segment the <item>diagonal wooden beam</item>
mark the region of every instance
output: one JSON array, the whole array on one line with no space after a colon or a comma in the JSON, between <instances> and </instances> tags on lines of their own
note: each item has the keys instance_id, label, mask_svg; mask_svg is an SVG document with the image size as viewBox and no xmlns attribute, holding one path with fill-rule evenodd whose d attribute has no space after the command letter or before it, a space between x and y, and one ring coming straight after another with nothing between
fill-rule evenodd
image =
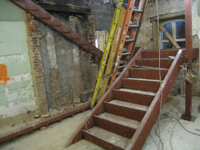
<instances>
[{"instance_id":1,"label":"diagonal wooden beam","mask_svg":"<svg viewBox=\"0 0 200 150\"><path fill-rule=\"evenodd\" d=\"M181 48L174 39L164 27L164 26L160 24L159 26L160 28L171 42L175 47L176 48Z\"/></svg>"}]
</instances>

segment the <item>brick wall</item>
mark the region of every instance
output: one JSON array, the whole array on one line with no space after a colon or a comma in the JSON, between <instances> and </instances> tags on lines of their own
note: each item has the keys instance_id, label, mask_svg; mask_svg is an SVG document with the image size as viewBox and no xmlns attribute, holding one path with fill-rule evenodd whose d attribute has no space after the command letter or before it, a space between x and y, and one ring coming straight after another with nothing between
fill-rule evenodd
<instances>
[{"instance_id":1,"label":"brick wall","mask_svg":"<svg viewBox=\"0 0 200 150\"><path fill-rule=\"evenodd\" d=\"M44 83L44 79L42 66L40 53L39 48L39 39L37 31L36 33L36 28L35 21L32 20L32 15L26 12L26 22L28 34L29 47L31 60L33 76L35 84L36 95L37 97L37 104L39 107L41 113L43 114L47 112L48 110L46 94Z\"/></svg>"}]
</instances>

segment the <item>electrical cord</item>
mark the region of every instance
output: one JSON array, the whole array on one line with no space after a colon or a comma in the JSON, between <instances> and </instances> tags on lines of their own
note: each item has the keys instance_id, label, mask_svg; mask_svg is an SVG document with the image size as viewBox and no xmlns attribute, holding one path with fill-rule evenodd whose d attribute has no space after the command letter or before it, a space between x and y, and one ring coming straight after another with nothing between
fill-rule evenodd
<instances>
[{"instance_id":1,"label":"electrical cord","mask_svg":"<svg viewBox=\"0 0 200 150\"><path fill-rule=\"evenodd\" d=\"M174 127L175 127L177 123L175 123L172 128L170 136L170 146L171 150L173 150L172 142L172 138L174 131Z\"/></svg>"},{"instance_id":2,"label":"electrical cord","mask_svg":"<svg viewBox=\"0 0 200 150\"><path fill-rule=\"evenodd\" d=\"M148 135L152 138L152 139L157 147L158 149L158 145L155 140L151 134Z\"/></svg>"},{"instance_id":3,"label":"electrical cord","mask_svg":"<svg viewBox=\"0 0 200 150\"><path fill-rule=\"evenodd\" d=\"M189 133L195 135L200 136L200 134L195 133L190 131L183 126L183 124L178 120L180 119L175 118L183 129Z\"/></svg>"},{"instance_id":4,"label":"electrical cord","mask_svg":"<svg viewBox=\"0 0 200 150\"><path fill-rule=\"evenodd\" d=\"M159 120L162 121L160 120L168 118L172 119L173 118L177 121L173 126L171 130L170 139L170 146L171 150L173 150L172 142L172 138L174 133L174 127L179 123L182 128L189 133L197 136L200 136L200 134L192 132L185 128L183 125L176 116L174 117L164 116L166 117L163 117ZM156 135L159 139L162 145L164 146L164 145L161 138L160 137L157 133L157 131L158 125L155 130L155 133ZM162 149L164 148L163 146Z\"/></svg>"}]
</instances>

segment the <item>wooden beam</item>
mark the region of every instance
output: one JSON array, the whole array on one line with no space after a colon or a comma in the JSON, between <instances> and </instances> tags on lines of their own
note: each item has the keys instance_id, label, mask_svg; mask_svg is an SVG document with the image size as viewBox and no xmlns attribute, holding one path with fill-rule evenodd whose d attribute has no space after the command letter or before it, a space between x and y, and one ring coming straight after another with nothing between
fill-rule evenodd
<instances>
[{"instance_id":1,"label":"wooden beam","mask_svg":"<svg viewBox=\"0 0 200 150\"><path fill-rule=\"evenodd\" d=\"M182 12L171 13L159 15L159 21L169 20L173 18L174 19L184 19L185 17L185 11L180 11ZM150 22L157 21L157 16L153 16L155 17L150 17Z\"/></svg>"},{"instance_id":2,"label":"wooden beam","mask_svg":"<svg viewBox=\"0 0 200 150\"><path fill-rule=\"evenodd\" d=\"M175 47L176 48L181 48L176 42L166 29L165 29L163 25L160 24L159 26L160 28L171 42Z\"/></svg>"},{"instance_id":3,"label":"wooden beam","mask_svg":"<svg viewBox=\"0 0 200 150\"><path fill-rule=\"evenodd\" d=\"M158 42L158 38L159 40L158 34L157 21L154 20L153 23L153 37L154 45L154 49L158 49L159 47Z\"/></svg>"}]
</instances>

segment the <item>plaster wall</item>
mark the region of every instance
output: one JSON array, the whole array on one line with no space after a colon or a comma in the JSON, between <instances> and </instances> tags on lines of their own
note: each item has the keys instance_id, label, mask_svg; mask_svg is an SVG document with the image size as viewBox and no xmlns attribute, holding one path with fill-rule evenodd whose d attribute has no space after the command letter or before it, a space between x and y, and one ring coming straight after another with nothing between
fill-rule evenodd
<instances>
[{"instance_id":1,"label":"plaster wall","mask_svg":"<svg viewBox=\"0 0 200 150\"><path fill-rule=\"evenodd\" d=\"M25 15L23 10L9 1L10 0L1 0L0 3L0 65L5 65L6 68L1 68L0 73L1 78L7 78L7 83L1 79L0 84L0 118L5 119L3 118L13 117L23 113L27 113L29 111L33 111L38 108L34 85L33 80L30 60L28 42L27 31L25 21ZM4 76L5 71L8 73Z\"/></svg>"}]
</instances>

